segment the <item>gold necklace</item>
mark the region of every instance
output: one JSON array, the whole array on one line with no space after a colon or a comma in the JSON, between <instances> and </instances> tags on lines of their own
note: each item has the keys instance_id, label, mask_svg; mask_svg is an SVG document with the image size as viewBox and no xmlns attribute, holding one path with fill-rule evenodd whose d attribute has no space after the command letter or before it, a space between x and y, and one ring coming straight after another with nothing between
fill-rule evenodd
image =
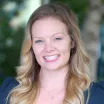
<instances>
[{"instance_id":1,"label":"gold necklace","mask_svg":"<svg viewBox=\"0 0 104 104\"><path fill-rule=\"evenodd\" d=\"M58 94L59 95L63 90L64 89L59 90L56 95L54 95L52 96L48 90L46 88L42 87L43 91L44 89L50 97L50 104L54 104L54 100Z\"/></svg>"}]
</instances>

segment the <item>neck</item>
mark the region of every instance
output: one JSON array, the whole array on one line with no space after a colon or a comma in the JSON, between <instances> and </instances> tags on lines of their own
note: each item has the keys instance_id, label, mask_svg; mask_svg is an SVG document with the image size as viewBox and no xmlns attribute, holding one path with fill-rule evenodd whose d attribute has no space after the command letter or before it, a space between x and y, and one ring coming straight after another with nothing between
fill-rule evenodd
<instances>
[{"instance_id":1,"label":"neck","mask_svg":"<svg viewBox=\"0 0 104 104\"><path fill-rule=\"evenodd\" d=\"M41 87L43 87L49 90L58 90L65 89L66 85L66 76L68 71L68 67L67 69L58 70L52 71L41 69L40 72L39 80L40 80Z\"/></svg>"}]
</instances>

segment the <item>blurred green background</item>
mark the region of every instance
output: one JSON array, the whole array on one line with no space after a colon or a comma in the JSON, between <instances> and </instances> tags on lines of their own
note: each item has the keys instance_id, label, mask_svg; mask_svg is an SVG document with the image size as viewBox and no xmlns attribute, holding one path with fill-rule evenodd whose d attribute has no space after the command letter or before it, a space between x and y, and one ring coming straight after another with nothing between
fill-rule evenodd
<instances>
[{"instance_id":1,"label":"blurred green background","mask_svg":"<svg viewBox=\"0 0 104 104\"><path fill-rule=\"evenodd\" d=\"M18 17L22 17L24 15L21 15L26 8L26 3L24 3L28 0L0 0L0 85L4 79L9 76L16 76L15 67L19 65L19 61L20 53L21 46L24 34L24 31L26 22L20 22L18 18ZM89 17L88 13L92 13L91 11L95 10L95 11L100 8L102 9L97 12L102 11L104 0L99 0L98 1L100 1L100 5L95 2L95 4L94 4L94 0L50 0L39 0L39 5L46 4L44 3L62 2L67 4L75 13L78 18L78 23L81 31L82 31L87 28L84 27L86 23L85 21L88 21ZM95 73L96 79L95 79L96 81L103 80L104 78L104 14L102 13L98 15L100 15L100 19L98 22L98 34L97 39L93 38L96 40L97 40L98 46L96 46L98 50L96 51L97 55L95 56L93 56L97 59L95 64L93 65L96 65ZM38 7L35 3L37 0L34 3L34 5L32 8L34 9L34 6ZM35 1L33 0L29 0L28 3L32 1ZM89 41L86 41L86 43L88 42L89 44ZM25 13L24 18L26 15ZM95 17L97 17L96 14ZM87 17L88 15L88 18L85 17ZM84 36L83 33L82 35ZM97 27L96 25L95 27ZM27 14L28 16L28 13Z\"/></svg>"}]
</instances>

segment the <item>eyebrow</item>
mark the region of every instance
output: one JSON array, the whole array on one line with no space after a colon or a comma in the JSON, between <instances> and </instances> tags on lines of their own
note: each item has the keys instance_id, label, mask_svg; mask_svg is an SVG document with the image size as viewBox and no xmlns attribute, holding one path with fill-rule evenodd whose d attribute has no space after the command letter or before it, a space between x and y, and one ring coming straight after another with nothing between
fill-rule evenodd
<instances>
[{"instance_id":1,"label":"eyebrow","mask_svg":"<svg viewBox=\"0 0 104 104\"><path fill-rule=\"evenodd\" d=\"M54 36L59 34L66 35L62 32L60 33L56 33L51 36L51 37L55 37ZM36 38L44 38L42 37L33 37L33 39Z\"/></svg>"}]
</instances>

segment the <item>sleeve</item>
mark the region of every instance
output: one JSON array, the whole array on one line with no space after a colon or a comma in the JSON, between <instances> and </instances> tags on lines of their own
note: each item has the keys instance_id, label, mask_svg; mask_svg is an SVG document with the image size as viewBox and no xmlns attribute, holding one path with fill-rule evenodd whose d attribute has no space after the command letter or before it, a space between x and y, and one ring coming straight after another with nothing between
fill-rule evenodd
<instances>
[{"instance_id":1,"label":"sleeve","mask_svg":"<svg viewBox=\"0 0 104 104\"><path fill-rule=\"evenodd\" d=\"M90 95L88 104L104 104L104 81L99 81L101 82L95 83L93 82L90 89Z\"/></svg>"},{"instance_id":2,"label":"sleeve","mask_svg":"<svg viewBox=\"0 0 104 104\"><path fill-rule=\"evenodd\" d=\"M5 103L6 99L7 96L10 91L11 90L19 84L15 79L16 78L11 77L7 77L9 78L6 78L0 87L0 104L7 104Z\"/></svg>"}]
</instances>

